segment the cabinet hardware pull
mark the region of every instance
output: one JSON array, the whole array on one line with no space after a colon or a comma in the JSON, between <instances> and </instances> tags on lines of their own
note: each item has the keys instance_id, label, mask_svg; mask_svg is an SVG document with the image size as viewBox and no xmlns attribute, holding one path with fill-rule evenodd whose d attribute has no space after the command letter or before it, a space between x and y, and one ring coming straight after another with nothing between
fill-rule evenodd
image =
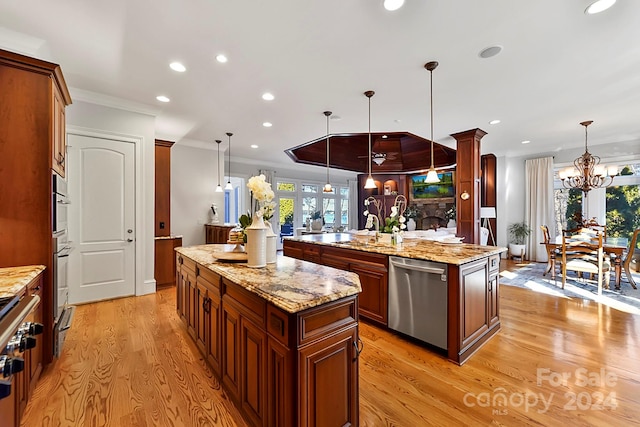
<instances>
[{"instance_id":1,"label":"cabinet hardware pull","mask_svg":"<svg viewBox=\"0 0 640 427\"><path fill-rule=\"evenodd\" d=\"M360 354L363 350L364 348L364 344L360 338L359 338L355 341L353 341L353 345L355 349L356 355L353 359L354 362L358 359Z\"/></svg>"}]
</instances>

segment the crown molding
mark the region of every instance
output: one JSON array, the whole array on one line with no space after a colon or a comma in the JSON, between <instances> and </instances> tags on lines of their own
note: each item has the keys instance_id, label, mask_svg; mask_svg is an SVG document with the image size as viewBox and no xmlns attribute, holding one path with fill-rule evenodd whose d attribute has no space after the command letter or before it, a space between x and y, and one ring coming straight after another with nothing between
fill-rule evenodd
<instances>
[{"instance_id":1,"label":"crown molding","mask_svg":"<svg viewBox=\"0 0 640 427\"><path fill-rule=\"evenodd\" d=\"M74 101L80 101L123 110L143 114L154 116L158 116L162 111L158 108L145 104L103 94L73 87L69 88L71 96Z\"/></svg>"}]
</instances>

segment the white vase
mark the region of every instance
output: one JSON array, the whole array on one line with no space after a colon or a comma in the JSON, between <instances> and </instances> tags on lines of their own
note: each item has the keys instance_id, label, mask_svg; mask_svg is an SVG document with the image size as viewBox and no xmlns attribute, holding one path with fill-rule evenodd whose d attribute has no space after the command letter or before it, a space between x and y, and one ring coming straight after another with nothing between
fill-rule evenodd
<instances>
[{"instance_id":1,"label":"white vase","mask_svg":"<svg viewBox=\"0 0 640 427\"><path fill-rule=\"evenodd\" d=\"M264 221L267 228L266 237L266 263L268 264L272 263L276 263L277 257L277 236L274 232L272 227L269 221Z\"/></svg>"},{"instance_id":2,"label":"white vase","mask_svg":"<svg viewBox=\"0 0 640 427\"><path fill-rule=\"evenodd\" d=\"M450 219L447 224L447 228L455 228L456 226L456 221L454 219Z\"/></svg>"},{"instance_id":3,"label":"white vase","mask_svg":"<svg viewBox=\"0 0 640 427\"><path fill-rule=\"evenodd\" d=\"M414 219L413 218L409 218L406 223L408 232L409 231L415 231L416 227L416 223Z\"/></svg>"},{"instance_id":4,"label":"white vase","mask_svg":"<svg viewBox=\"0 0 640 427\"><path fill-rule=\"evenodd\" d=\"M245 228L245 232L247 239L245 247L247 254L247 266L254 268L266 267L267 256L266 243L267 228L263 220L262 216L258 216L254 214L251 225Z\"/></svg>"},{"instance_id":5,"label":"white vase","mask_svg":"<svg viewBox=\"0 0 640 427\"><path fill-rule=\"evenodd\" d=\"M321 218L319 219L313 219L311 223L311 229L314 231L318 231L322 230L323 223Z\"/></svg>"}]
</instances>

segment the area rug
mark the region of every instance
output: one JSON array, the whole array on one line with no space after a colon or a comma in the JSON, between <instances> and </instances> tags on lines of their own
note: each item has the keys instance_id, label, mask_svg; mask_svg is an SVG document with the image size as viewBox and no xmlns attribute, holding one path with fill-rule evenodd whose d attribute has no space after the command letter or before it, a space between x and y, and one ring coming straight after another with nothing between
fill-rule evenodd
<instances>
[{"instance_id":1,"label":"area rug","mask_svg":"<svg viewBox=\"0 0 640 427\"><path fill-rule=\"evenodd\" d=\"M547 267L546 263L532 263L519 264L515 267L501 272L500 284L524 288L554 296L566 298L579 298L592 300L622 311L640 315L640 289L633 289L627 280L623 271L620 290L614 290L613 273L610 285L611 289L604 289L601 296L597 296L597 281L572 276L568 277L564 289L562 289L562 277L557 273L554 281L549 274L542 276ZM633 274L636 285L640 285L640 273Z\"/></svg>"}]
</instances>

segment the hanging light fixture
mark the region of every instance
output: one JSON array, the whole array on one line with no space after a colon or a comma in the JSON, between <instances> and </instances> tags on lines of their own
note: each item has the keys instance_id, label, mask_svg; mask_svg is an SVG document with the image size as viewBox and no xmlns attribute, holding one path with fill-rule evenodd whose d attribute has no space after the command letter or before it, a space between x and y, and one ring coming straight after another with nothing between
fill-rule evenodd
<instances>
[{"instance_id":1,"label":"hanging light fixture","mask_svg":"<svg viewBox=\"0 0 640 427\"><path fill-rule=\"evenodd\" d=\"M230 164L231 152L230 154L231 146L231 137L234 133L227 132L226 134L228 137L229 143L228 172L229 173L228 177L228 181L225 186L224 190L233 190L233 187L230 181L231 170L230 169Z\"/></svg>"},{"instance_id":2,"label":"hanging light fixture","mask_svg":"<svg viewBox=\"0 0 640 427\"><path fill-rule=\"evenodd\" d=\"M431 144L430 152L431 156L431 164L424 182L428 183L435 183L440 182L440 180L434 166L434 158L433 125L433 96L432 77L432 73L434 69L438 66L438 62L434 61L426 63L424 67L430 72L430 118L431 134L430 138Z\"/></svg>"},{"instance_id":3,"label":"hanging light fixture","mask_svg":"<svg viewBox=\"0 0 640 427\"><path fill-rule=\"evenodd\" d=\"M368 135L368 176L364 188L367 189L372 189L377 188L376 184L372 177L371 171L372 155L371 132L371 97L376 93L373 91L367 91L363 93L368 99L369 107L369 111L368 120L369 124Z\"/></svg>"},{"instance_id":4,"label":"hanging light fixture","mask_svg":"<svg viewBox=\"0 0 640 427\"><path fill-rule=\"evenodd\" d=\"M326 168L327 180L325 185L322 192L329 193L333 192L332 187L329 181L329 119L332 113L331 111L324 111L323 113L326 117L326 125L327 129L326 138Z\"/></svg>"},{"instance_id":5,"label":"hanging light fixture","mask_svg":"<svg viewBox=\"0 0 640 427\"><path fill-rule=\"evenodd\" d=\"M595 188L606 187L612 184L614 176L618 173L616 165L608 167L599 165L601 158L590 154L587 147L587 127L594 122L590 120L579 123L585 128L585 153L581 156L574 160L574 167L570 167L559 172L559 176L565 188L574 188L582 190L585 194Z\"/></svg>"},{"instance_id":6,"label":"hanging light fixture","mask_svg":"<svg viewBox=\"0 0 640 427\"><path fill-rule=\"evenodd\" d=\"M221 140L214 140L217 144L217 173L218 183L215 192L223 192L223 189L220 183L220 165L219 161L220 149Z\"/></svg>"}]
</instances>

